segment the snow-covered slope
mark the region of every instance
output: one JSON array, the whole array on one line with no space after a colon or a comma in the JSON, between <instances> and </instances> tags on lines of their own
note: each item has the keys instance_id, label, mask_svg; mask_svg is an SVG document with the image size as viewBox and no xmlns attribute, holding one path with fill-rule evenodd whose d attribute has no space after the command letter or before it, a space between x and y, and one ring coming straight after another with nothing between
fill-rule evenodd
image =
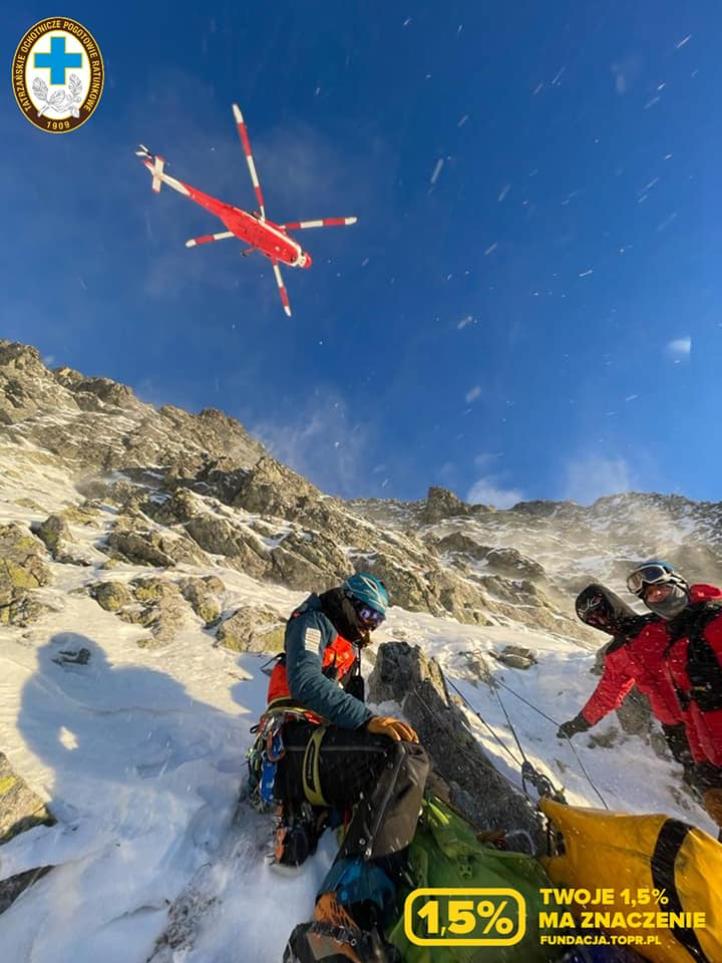
<instances>
[{"instance_id":1,"label":"snow-covered slope","mask_svg":"<svg viewBox=\"0 0 722 963\"><path fill-rule=\"evenodd\" d=\"M58 824L33 828L0 847L0 880L37 866L54 865L0 917L2 957L15 963L144 963L167 924L169 907L184 891L198 923L189 939L156 955L157 962L220 963L242 960L276 963L293 924L309 916L315 890L334 854L330 838L295 880L277 876L264 862L271 821L243 807L239 824L229 834L253 724L266 700L262 652L234 652L218 644L217 626L186 607L163 635L129 603L126 620L100 606L91 588L109 580L131 590L152 575L174 585L208 576L220 579L221 619L245 610L283 616L329 573L301 553L324 535L277 505L266 514L247 500L219 499L219 481L200 463L185 489L190 522L177 514L179 488L162 485L168 465L157 460L155 483L145 462L140 477L113 458L111 484L98 486L84 514L67 510L83 505L89 477L103 469L51 450L45 429L37 436L32 420L50 417L26 388L27 414L0 431L0 525L35 526L50 514L66 513L70 551L61 562L45 553L48 581L31 593L43 608L25 624L0 625L0 747L17 773L50 805ZM327 541L340 569L362 556L374 560L370 539L377 538L400 582L397 597L413 599L413 609L396 605L374 641L405 639L434 656L487 725L469 712L469 725L503 774L520 786L520 754L506 712L529 759L567 791L568 801L637 812L664 811L711 830L709 819L680 787L680 767L654 752L646 739L624 734L614 716L572 746L555 740L556 724L574 714L594 686L592 640L564 632L572 621L554 601L579 574L564 568L567 546L575 543L589 573L614 577L617 540L599 544L607 518L633 518L637 496L622 496L588 515L593 544L584 545L576 506L501 513L488 510L424 519L418 506L340 505L321 496L313 511L324 511L349 541ZM516 549L526 576L496 575L486 620L461 622L437 604L443 593L417 594L402 581L404 552L409 554L408 584L424 547L459 532L483 546ZM122 516L141 541L154 535L158 545L195 533L194 551L161 564L140 564L108 546ZM719 524L717 507L681 506L676 524L716 559ZM490 569L495 560L475 559L463 542L435 553L440 573L462 565ZM534 652L538 663L522 671L506 667L493 656L509 644L523 645ZM241 529L261 543L262 567L238 540ZM114 411L94 410L95 438L101 438ZM210 524L217 540L222 522L223 546L233 535L233 552L204 540ZM547 586L535 609L525 597L530 585ZM531 627L543 607L555 631ZM628 522L628 555L641 555ZM480 665L499 683L494 689L480 680ZM292 537L294 552L271 556ZM156 506L152 517L140 509L150 496ZM703 544L699 519L703 514L710 537ZM70 661L85 648L86 664ZM544 566L538 577L531 563ZM279 500L279 487L267 496Z\"/></svg>"}]
</instances>

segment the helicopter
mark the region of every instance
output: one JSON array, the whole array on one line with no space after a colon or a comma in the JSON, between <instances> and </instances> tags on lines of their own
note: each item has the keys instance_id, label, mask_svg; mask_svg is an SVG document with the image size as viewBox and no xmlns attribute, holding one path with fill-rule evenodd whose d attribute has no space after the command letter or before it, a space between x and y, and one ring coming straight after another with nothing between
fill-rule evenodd
<instances>
[{"instance_id":1,"label":"helicopter","mask_svg":"<svg viewBox=\"0 0 722 963\"><path fill-rule=\"evenodd\" d=\"M271 261L281 301L286 315L291 316L290 301L279 266L309 269L312 264L312 257L288 232L292 230L345 226L356 224L357 217L335 217L282 223L275 223L266 216L265 203L252 152L246 124L238 104L232 104L232 111L248 167L258 206L257 210L250 212L207 194L165 172L166 161L162 156L153 154L141 143L135 152L152 176L152 191L158 193L164 184L189 198L220 219L227 230L188 239L185 246L189 248L236 237L248 246L241 252L245 255L258 251Z\"/></svg>"}]
</instances>

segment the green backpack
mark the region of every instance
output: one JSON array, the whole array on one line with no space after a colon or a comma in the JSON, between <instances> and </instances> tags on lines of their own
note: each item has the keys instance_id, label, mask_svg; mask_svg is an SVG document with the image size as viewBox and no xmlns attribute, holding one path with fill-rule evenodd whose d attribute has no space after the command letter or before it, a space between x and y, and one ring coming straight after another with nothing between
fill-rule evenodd
<instances>
[{"instance_id":1,"label":"green backpack","mask_svg":"<svg viewBox=\"0 0 722 963\"><path fill-rule=\"evenodd\" d=\"M421 946L413 944L405 934L403 915L390 929L386 936L399 950L405 963L546 963L556 955L549 946L540 945L539 910L543 908L540 888L554 888L538 860L520 853L496 850L479 842L469 824L435 797L425 799L418 827L409 852L411 870L417 888L504 888L516 890L526 901L526 932L521 941L512 946L455 946L451 945ZM484 897L467 897L477 902ZM481 933L479 926L473 935Z\"/></svg>"}]
</instances>

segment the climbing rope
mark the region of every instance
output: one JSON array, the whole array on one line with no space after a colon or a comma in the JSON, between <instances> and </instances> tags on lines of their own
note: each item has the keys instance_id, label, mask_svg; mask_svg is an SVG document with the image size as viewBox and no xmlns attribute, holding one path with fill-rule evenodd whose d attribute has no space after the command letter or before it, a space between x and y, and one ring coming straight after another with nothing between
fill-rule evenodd
<instances>
[{"instance_id":1,"label":"climbing rope","mask_svg":"<svg viewBox=\"0 0 722 963\"><path fill-rule=\"evenodd\" d=\"M530 708L558 728L560 724L555 720L505 683L500 679L495 679L494 684L500 686L508 691ZM600 791L593 781L569 737L566 737L570 747L584 776L600 800L605 809L609 810L609 807Z\"/></svg>"},{"instance_id":2,"label":"climbing rope","mask_svg":"<svg viewBox=\"0 0 722 963\"><path fill-rule=\"evenodd\" d=\"M493 728L476 709L474 709L455 685L449 678L445 677L446 683L457 693L464 703L479 719L499 745L503 751L508 754L516 766L522 766L524 757L524 754L518 742L522 757L522 761L518 760L511 751L501 739Z\"/></svg>"},{"instance_id":3,"label":"climbing rope","mask_svg":"<svg viewBox=\"0 0 722 963\"><path fill-rule=\"evenodd\" d=\"M440 724L450 735L454 734L452 729L447 724L441 715L432 708L421 695L419 683L412 690L421 705L436 724ZM478 760L473 758L471 754L462 746L456 745L456 750L468 759L471 763L478 764ZM501 747L509 754L515 765L519 766L520 764L510 751L489 727L493 734L499 742ZM515 785L503 773L499 773L511 785ZM514 786L515 789L519 787Z\"/></svg>"},{"instance_id":4,"label":"climbing rope","mask_svg":"<svg viewBox=\"0 0 722 963\"><path fill-rule=\"evenodd\" d=\"M531 798L527 789L527 781L535 788L539 796L547 796L561 802L565 802L563 791L555 787L549 777L536 769L527 757L517 733L496 687L492 686L496 695L510 731L513 737L522 758L522 762L515 761L521 768L522 787L526 797ZM473 712L493 734L493 730L453 682L447 678L447 682L462 700L469 710Z\"/></svg>"}]
</instances>

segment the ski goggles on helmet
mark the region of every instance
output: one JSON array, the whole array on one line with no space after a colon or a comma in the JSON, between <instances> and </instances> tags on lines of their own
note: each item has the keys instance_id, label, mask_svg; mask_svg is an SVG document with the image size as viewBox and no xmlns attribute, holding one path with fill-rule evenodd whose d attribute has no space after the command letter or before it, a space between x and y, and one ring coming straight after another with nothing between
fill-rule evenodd
<instances>
[{"instance_id":1,"label":"ski goggles on helmet","mask_svg":"<svg viewBox=\"0 0 722 963\"><path fill-rule=\"evenodd\" d=\"M647 585L660 584L676 580L674 574L666 565L659 563L650 563L641 566L632 572L628 577L626 582L628 590L635 595L640 596Z\"/></svg>"},{"instance_id":2,"label":"ski goggles on helmet","mask_svg":"<svg viewBox=\"0 0 722 963\"><path fill-rule=\"evenodd\" d=\"M366 629L373 630L379 627L385 621L385 615L377 610L366 604L357 600L353 600L353 605L359 620Z\"/></svg>"},{"instance_id":3,"label":"ski goggles on helmet","mask_svg":"<svg viewBox=\"0 0 722 963\"><path fill-rule=\"evenodd\" d=\"M576 603L576 607L577 615L582 619L601 606L605 601L604 596L599 592L588 593L586 597L578 599Z\"/></svg>"},{"instance_id":4,"label":"ski goggles on helmet","mask_svg":"<svg viewBox=\"0 0 722 963\"><path fill-rule=\"evenodd\" d=\"M608 630L612 624L612 615L607 598L600 592L591 592L583 597L577 599L575 607L578 618L587 625L604 630Z\"/></svg>"}]
</instances>

